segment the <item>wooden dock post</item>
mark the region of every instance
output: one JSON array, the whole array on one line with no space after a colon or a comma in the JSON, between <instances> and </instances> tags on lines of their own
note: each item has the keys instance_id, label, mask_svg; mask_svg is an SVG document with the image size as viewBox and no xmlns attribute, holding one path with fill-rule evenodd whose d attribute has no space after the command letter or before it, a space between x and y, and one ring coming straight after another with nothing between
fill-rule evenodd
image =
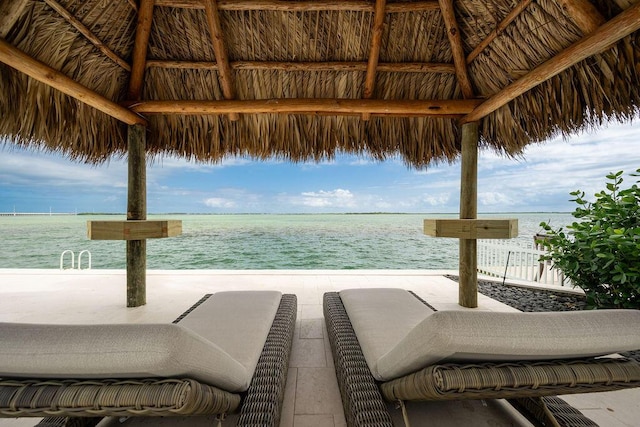
<instances>
[{"instance_id":1,"label":"wooden dock post","mask_svg":"<svg viewBox=\"0 0 640 427\"><path fill-rule=\"evenodd\" d=\"M460 219L477 219L477 166L479 133L477 121L462 125L461 183L460 202ZM477 240L461 238L459 250L459 305L471 308L477 307Z\"/></svg>"},{"instance_id":2,"label":"wooden dock post","mask_svg":"<svg viewBox=\"0 0 640 427\"><path fill-rule=\"evenodd\" d=\"M146 198L146 165L145 156L146 142L145 127L140 125L129 125L128 130L128 187L127 220L146 220L147 213ZM126 246L127 258L127 307L137 307L146 304L146 239L139 240L127 240Z\"/></svg>"}]
</instances>

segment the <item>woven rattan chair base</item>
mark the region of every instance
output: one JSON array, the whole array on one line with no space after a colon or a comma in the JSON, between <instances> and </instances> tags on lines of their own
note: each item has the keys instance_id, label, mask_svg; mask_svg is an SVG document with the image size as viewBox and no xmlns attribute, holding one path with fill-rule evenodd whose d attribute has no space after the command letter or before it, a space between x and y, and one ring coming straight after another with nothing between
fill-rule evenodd
<instances>
[{"instance_id":1,"label":"woven rattan chair base","mask_svg":"<svg viewBox=\"0 0 640 427\"><path fill-rule=\"evenodd\" d=\"M432 366L398 379L379 384L380 394L376 382L369 370L352 326L338 293L325 293L324 298L324 312L348 426L385 426L392 425L382 396L389 401L408 400L451 400L474 399L516 399L519 404L516 409L526 409L526 416L535 418L540 425L554 425L583 427L597 425L582 414L557 397L544 397L554 395L618 390L627 388L640 387L640 364L635 361L624 359L600 360L594 359L571 361L509 363L499 364L486 363L470 365L448 364ZM370 421L370 417L376 420L385 420L383 424ZM363 414L373 407L373 415Z\"/></svg>"},{"instance_id":2,"label":"woven rattan chair base","mask_svg":"<svg viewBox=\"0 0 640 427\"><path fill-rule=\"evenodd\" d=\"M76 418L70 417L46 417L41 420L35 427L94 427L104 418L100 417L80 417Z\"/></svg>"},{"instance_id":3,"label":"woven rattan chair base","mask_svg":"<svg viewBox=\"0 0 640 427\"><path fill-rule=\"evenodd\" d=\"M237 426L242 427L279 427L289 362L295 327L297 311L297 299L295 295L285 294L282 298L280 305L259 360L250 386L242 403L240 417Z\"/></svg>"},{"instance_id":4,"label":"woven rattan chair base","mask_svg":"<svg viewBox=\"0 0 640 427\"><path fill-rule=\"evenodd\" d=\"M45 417L41 425L57 426L66 425L88 425L75 417L134 416L158 416L209 415L235 412L243 400L238 426L278 426L281 410L297 309L295 295L283 295L281 302L261 355L249 389L244 396L226 391L189 379L93 380L22 380L0 379L0 417ZM186 313L207 299L207 295ZM180 321L186 314L175 320Z\"/></svg>"}]
</instances>

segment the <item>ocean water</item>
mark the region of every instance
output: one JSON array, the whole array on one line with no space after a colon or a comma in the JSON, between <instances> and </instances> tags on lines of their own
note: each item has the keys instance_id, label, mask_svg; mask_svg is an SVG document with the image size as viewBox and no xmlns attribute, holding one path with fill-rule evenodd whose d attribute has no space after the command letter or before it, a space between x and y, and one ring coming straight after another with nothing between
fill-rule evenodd
<instances>
[{"instance_id":1,"label":"ocean water","mask_svg":"<svg viewBox=\"0 0 640 427\"><path fill-rule=\"evenodd\" d=\"M292 215L150 215L148 219L179 219L183 221L183 234L177 237L162 239L149 239L147 245L148 269L458 269L458 239L426 237L422 231L424 218L456 218L455 214L298 214ZM93 269L125 269L125 241L92 241L87 239L86 222L90 220L107 220L124 219L124 216L69 215L65 216L0 216L0 268L59 268L61 253L66 250L74 251L77 257L80 251L87 250L91 253ZM573 222L570 214L547 213L478 215L483 218L519 218L519 236L514 240L522 245L531 244L534 234L541 231L540 222L545 221L559 227ZM65 268L70 267L71 262L68 255L65 259ZM87 257L85 253L82 263L86 268Z\"/></svg>"}]
</instances>

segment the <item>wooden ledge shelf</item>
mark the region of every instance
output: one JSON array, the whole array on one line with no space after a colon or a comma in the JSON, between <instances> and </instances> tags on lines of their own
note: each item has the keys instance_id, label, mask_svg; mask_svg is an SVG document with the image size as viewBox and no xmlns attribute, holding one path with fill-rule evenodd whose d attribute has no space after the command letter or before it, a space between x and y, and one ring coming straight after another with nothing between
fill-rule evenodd
<instances>
[{"instance_id":1,"label":"wooden ledge shelf","mask_svg":"<svg viewBox=\"0 0 640 427\"><path fill-rule=\"evenodd\" d=\"M88 238L91 240L142 240L152 238L159 238L174 237L182 234L182 221L178 220L128 220L124 221L87 221Z\"/></svg>"},{"instance_id":2,"label":"wooden ledge shelf","mask_svg":"<svg viewBox=\"0 0 640 427\"><path fill-rule=\"evenodd\" d=\"M424 234L434 237L442 237L466 239L507 239L517 237L518 233L518 219L424 219Z\"/></svg>"}]
</instances>

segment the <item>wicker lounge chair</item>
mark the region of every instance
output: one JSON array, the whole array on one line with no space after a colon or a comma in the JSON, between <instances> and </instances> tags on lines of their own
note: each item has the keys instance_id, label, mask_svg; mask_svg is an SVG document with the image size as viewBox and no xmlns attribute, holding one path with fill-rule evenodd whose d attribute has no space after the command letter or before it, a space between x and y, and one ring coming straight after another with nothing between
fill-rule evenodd
<instances>
[{"instance_id":1,"label":"wicker lounge chair","mask_svg":"<svg viewBox=\"0 0 640 427\"><path fill-rule=\"evenodd\" d=\"M96 325L36 325L0 324L0 417L46 417L39 425L58 426L68 420L70 425L93 425L102 417L213 415L223 416L240 410L237 426L278 426L283 399L296 315L296 296L263 291L259 292L224 292L206 296L171 325ZM34 364L48 367L53 372L30 376L20 372L7 372L20 350L9 350L7 344L20 347L18 335L24 331L40 334L39 327L60 337L59 342L71 341L71 346L91 355L87 367L82 360L74 360L79 374L59 375L56 369L60 369L57 361L47 361L43 350ZM120 344L115 358L106 355L106 370L111 363L120 370L143 370L144 374L109 375L91 374L93 359L99 360L98 349L82 348L75 337L87 338L86 333L94 332ZM123 343L122 334L146 339L142 345ZM246 362L253 363L254 371L247 367L244 378L233 375L236 371L243 375ZM135 359L143 358L150 367L135 365ZM256 346L244 339L258 341L258 336L262 336ZM215 338L220 347L207 341ZM65 338L63 334L72 334L72 339ZM61 344L55 351L65 351ZM25 354L25 359L33 359L32 355ZM30 351L27 344L21 350ZM58 359L69 355L57 354ZM157 361L154 352L161 355ZM129 346L130 352L122 348Z\"/></svg>"},{"instance_id":2,"label":"wicker lounge chair","mask_svg":"<svg viewBox=\"0 0 640 427\"><path fill-rule=\"evenodd\" d=\"M412 293L396 289L358 289L324 294L324 314L348 426L392 426L393 422L385 400L391 402L418 400L507 399L513 406L538 425L553 426L596 426L597 425L555 395L608 391L640 387L640 363L623 358L599 358L593 357L640 348L640 311L603 310L567 313L503 313L472 311L438 312ZM512 333L523 320L527 322L524 334ZM492 341L499 341L498 350L488 352L486 347L494 347ZM450 339L464 323L468 331L458 330L458 338ZM575 334L566 334L566 325L574 328ZM485 326L497 323L496 327L483 333ZM539 325L550 325L543 330L534 331ZM495 315L508 317L491 319Z\"/></svg>"}]
</instances>

